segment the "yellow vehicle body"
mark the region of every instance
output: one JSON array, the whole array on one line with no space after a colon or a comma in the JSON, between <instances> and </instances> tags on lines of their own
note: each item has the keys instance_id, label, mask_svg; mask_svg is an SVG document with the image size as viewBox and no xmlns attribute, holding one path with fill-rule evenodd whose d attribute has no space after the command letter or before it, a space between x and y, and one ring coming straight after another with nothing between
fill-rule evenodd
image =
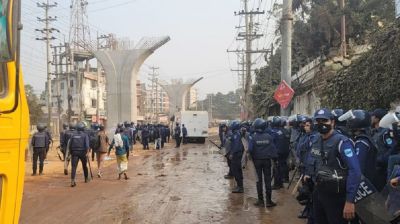
<instances>
[{"instance_id":1,"label":"yellow vehicle body","mask_svg":"<svg viewBox=\"0 0 400 224\"><path fill-rule=\"evenodd\" d=\"M0 62L0 223L5 224L18 223L21 207L24 182L25 164L25 151L27 146L29 135L29 112L24 89L24 84L21 69L16 69L19 64L19 33L16 39L17 34L16 30L17 24L20 19L16 19L16 12L19 12L13 7L18 6L20 11L20 0L8 0L7 14L8 44L14 47L9 47L11 54L9 60L4 60Z\"/></svg>"}]
</instances>

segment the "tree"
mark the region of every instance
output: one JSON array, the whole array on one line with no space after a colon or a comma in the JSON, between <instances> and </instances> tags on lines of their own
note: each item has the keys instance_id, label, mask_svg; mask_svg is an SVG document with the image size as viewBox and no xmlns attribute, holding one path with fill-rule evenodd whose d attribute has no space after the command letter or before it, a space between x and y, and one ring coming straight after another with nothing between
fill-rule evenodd
<instances>
[{"instance_id":1,"label":"tree","mask_svg":"<svg viewBox=\"0 0 400 224\"><path fill-rule=\"evenodd\" d=\"M43 116L43 112L41 108L43 106L41 105L40 104L39 99L35 93L33 87L30 85L25 85L25 91L28 103L30 115L30 120L31 124L37 124L42 116Z\"/></svg>"}]
</instances>

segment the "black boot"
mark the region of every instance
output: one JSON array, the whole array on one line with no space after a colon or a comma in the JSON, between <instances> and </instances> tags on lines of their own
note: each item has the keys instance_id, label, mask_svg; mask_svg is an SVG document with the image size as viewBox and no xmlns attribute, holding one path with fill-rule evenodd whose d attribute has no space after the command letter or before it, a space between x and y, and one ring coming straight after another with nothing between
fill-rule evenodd
<instances>
[{"instance_id":1,"label":"black boot","mask_svg":"<svg viewBox=\"0 0 400 224\"><path fill-rule=\"evenodd\" d=\"M76 185L76 184L75 180L71 180L71 187L75 187Z\"/></svg>"},{"instance_id":2,"label":"black boot","mask_svg":"<svg viewBox=\"0 0 400 224\"><path fill-rule=\"evenodd\" d=\"M238 187L240 186L236 187L236 188L232 190L232 193L244 193L244 191L243 187Z\"/></svg>"},{"instance_id":3,"label":"black boot","mask_svg":"<svg viewBox=\"0 0 400 224\"><path fill-rule=\"evenodd\" d=\"M225 177L223 178L227 179L231 179L235 178L231 175L228 174L223 176Z\"/></svg>"},{"instance_id":4,"label":"black boot","mask_svg":"<svg viewBox=\"0 0 400 224\"><path fill-rule=\"evenodd\" d=\"M265 203L264 200L258 199L256 203L254 203L255 206L260 207L265 207Z\"/></svg>"},{"instance_id":5,"label":"black boot","mask_svg":"<svg viewBox=\"0 0 400 224\"><path fill-rule=\"evenodd\" d=\"M90 178L89 177L85 177L85 183L89 183L90 182Z\"/></svg>"},{"instance_id":6,"label":"black boot","mask_svg":"<svg viewBox=\"0 0 400 224\"><path fill-rule=\"evenodd\" d=\"M64 175L68 175L68 170L66 169L64 169Z\"/></svg>"},{"instance_id":7,"label":"black boot","mask_svg":"<svg viewBox=\"0 0 400 224\"><path fill-rule=\"evenodd\" d=\"M266 207L272 207L276 206L276 203L272 201L272 197L271 193L266 193Z\"/></svg>"}]
</instances>

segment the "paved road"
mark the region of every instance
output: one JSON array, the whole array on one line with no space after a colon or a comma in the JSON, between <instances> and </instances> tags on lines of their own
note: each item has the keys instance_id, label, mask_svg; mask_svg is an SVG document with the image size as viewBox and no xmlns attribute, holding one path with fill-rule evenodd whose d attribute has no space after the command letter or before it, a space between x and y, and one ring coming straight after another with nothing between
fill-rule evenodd
<instances>
[{"instance_id":1,"label":"paved road","mask_svg":"<svg viewBox=\"0 0 400 224\"><path fill-rule=\"evenodd\" d=\"M190 144L178 149L172 148L172 144L162 151L142 151L138 145L133 157L129 161L129 180L117 180L115 160L108 161L104 177L85 184L81 172L78 175L77 187L73 188L69 187L69 177L62 175L62 164L56 160L55 155L51 155L49 164L45 169L45 176L30 177L31 164L27 162L27 172L20 223L72 223L76 224L85 223L152 223L156 224L227 223L249 224L264 223L306 223L296 218L300 208L295 200L287 190L275 191L273 196L279 205L273 209L259 208L252 205L256 200L255 178L252 169L245 171L245 194L231 194L230 190L234 187L232 180L224 180L223 175L227 172L226 163L215 147L207 144L203 145Z\"/></svg>"}]
</instances>

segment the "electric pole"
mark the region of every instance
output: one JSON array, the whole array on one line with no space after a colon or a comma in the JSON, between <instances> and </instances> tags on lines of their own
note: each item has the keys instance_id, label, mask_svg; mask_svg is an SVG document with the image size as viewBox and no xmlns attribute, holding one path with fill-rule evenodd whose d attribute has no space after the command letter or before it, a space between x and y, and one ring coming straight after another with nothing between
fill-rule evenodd
<instances>
[{"instance_id":1,"label":"electric pole","mask_svg":"<svg viewBox=\"0 0 400 224\"><path fill-rule=\"evenodd\" d=\"M345 0L339 0L340 8L342 14L341 21L341 55L342 57L346 57L347 53L346 34L346 18L344 10L345 8Z\"/></svg>"},{"instance_id":2,"label":"electric pole","mask_svg":"<svg viewBox=\"0 0 400 224\"><path fill-rule=\"evenodd\" d=\"M261 53L268 53L268 50L262 49L253 50L252 45L253 41L259 38L263 37L263 35L257 33L254 29L256 24L253 23L253 16L256 15L264 14L266 11L253 10L249 10L248 4L248 0L243 0L244 4L244 9L238 12L235 12L235 15L240 16L244 16L245 26L238 26L235 28L240 29L245 28L245 32L239 32L236 40L245 41L245 49L227 50L227 52L243 53L242 62L237 64L239 65L244 62L242 69L232 70L233 71L237 71L239 76L242 81L241 85L242 89L241 99L241 112L242 110L241 119L244 120L248 120L252 115L251 110L252 106L250 97L252 82L252 64L253 66L252 58L252 54ZM245 68L245 72L243 72L243 67Z\"/></svg>"},{"instance_id":3,"label":"electric pole","mask_svg":"<svg viewBox=\"0 0 400 224\"><path fill-rule=\"evenodd\" d=\"M292 0L283 0L283 4L282 25L282 44L281 67L281 80L286 82L291 87L291 76L292 68L291 70L292 50L292 31L293 23L292 4ZM281 116L289 116L291 111L290 107L285 109L281 109Z\"/></svg>"},{"instance_id":4,"label":"electric pole","mask_svg":"<svg viewBox=\"0 0 400 224\"><path fill-rule=\"evenodd\" d=\"M45 17L43 18L38 18L38 22L42 22L45 24L45 28L41 29L36 29L34 30L40 32L45 36L40 38L36 38L36 40L38 40L45 41L46 45L46 53L47 75L47 95L48 113L48 117L47 126L49 129L51 133L52 131L51 123L52 115L52 100L51 85L50 60L50 41L56 39L56 38L52 36L50 38L50 34L54 32L58 32L60 31L54 28L50 28L50 22L56 21L58 17L53 17L49 16L49 9L50 9L57 6L57 3L49 4L49 0L47 0L46 3L37 3L37 7L44 9L45 13Z\"/></svg>"}]
</instances>

